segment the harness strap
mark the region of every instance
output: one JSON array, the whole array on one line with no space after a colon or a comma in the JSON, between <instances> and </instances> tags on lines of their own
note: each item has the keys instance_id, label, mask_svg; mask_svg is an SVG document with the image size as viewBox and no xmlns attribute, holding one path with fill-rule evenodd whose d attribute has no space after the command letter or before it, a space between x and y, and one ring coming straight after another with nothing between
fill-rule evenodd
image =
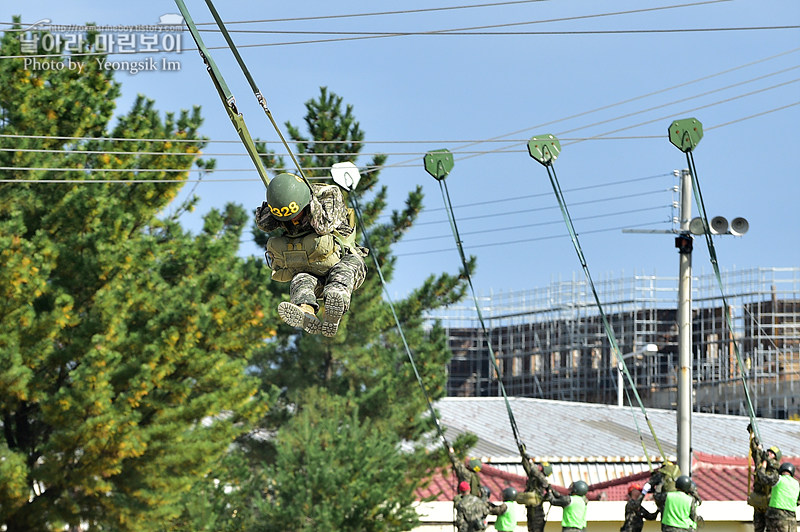
<instances>
[{"instance_id":1,"label":"harness strap","mask_svg":"<svg viewBox=\"0 0 800 532\"><path fill-rule=\"evenodd\" d=\"M204 62L231 121L246 149L264 185L268 186L270 180L254 142L246 126L243 116L238 111L235 100L232 94L203 41L183 0L175 0L178 7L198 48Z\"/></svg>"},{"instance_id":2,"label":"harness strap","mask_svg":"<svg viewBox=\"0 0 800 532\"><path fill-rule=\"evenodd\" d=\"M267 105L266 100L256 85L252 76L218 13L211 0L206 0L207 5L222 34L229 46L256 97L259 104L265 112L274 129L275 129L301 177L311 189L310 184L287 142Z\"/></svg>"}]
</instances>

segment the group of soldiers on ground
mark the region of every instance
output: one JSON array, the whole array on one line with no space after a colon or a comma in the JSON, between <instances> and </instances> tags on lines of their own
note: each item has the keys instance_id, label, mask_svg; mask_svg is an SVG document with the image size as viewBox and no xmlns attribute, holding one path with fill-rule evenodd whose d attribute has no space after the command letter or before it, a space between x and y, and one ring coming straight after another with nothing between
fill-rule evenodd
<instances>
[{"instance_id":1,"label":"group of soldiers on ground","mask_svg":"<svg viewBox=\"0 0 800 532\"><path fill-rule=\"evenodd\" d=\"M748 497L747 502L753 509L753 518L754 532L797 532L797 520L796 509L800 503L800 484L795 478L795 466L789 462L781 463L782 454L779 448L774 446L764 450L759 439L753 432L752 428L749 423L747 427L750 437L750 456L756 466L756 473L752 490Z\"/></svg>"},{"instance_id":2,"label":"group of soldiers on ground","mask_svg":"<svg viewBox=\"0 0 800 532\"><path fill-rule=\"evenodd\" d=\"M256 221L259 228L271 235L267 242L266 257L274 281L290 282L290 300L279 304L278 313L283 321L310 334L335 335L342 317L349 308L352 292L363 283L366 275L365 257L369 250L355 244L356 226L352 209L348 208L340 189L335 185L311 185L299 176L282 172L269 182L266 201L256 210ZM489 491L481 486L477 474L481 466L480 460L472 460L469 467L456 460L452 448L450 454L459 482L459 492L456 498L458 532L472 532L486 529L486 515L496 515L495 529L501 532L514 531L518 504L526 507L528 532L543 532L545 522L544 501L563 508L562 527L563 532L575 532L586 530L586 518L588 485L582 479L571 483L568 494L561 494L552 489L547 478L553 471L548 463L537 464L528 459L522 447L522 464L527 476L525 492L519 493L511 486L503 490L503 504L497 505L489 502ZM695 512L701 502L696 486L688 476L681 475L677 465L666 460L644 486L629 485L622 532L641 532L644 519L654 520L661 513L662 532L694 531L702 520ZM797 532L796 508L800 503L800 486L795 478L795 466L788 462L780 464L781 452L776 446L764 449L749 424L751 458L757 466L753 490L747 501L754 509L753 521L755 532ZM657 507L656 513L642 508L642 501L651 490ZM320 299L323 307L320 317Z\"/></svg>"},{"instance_id":3,"label":"group of soldiers on ground","mask_svg":"<svg viewBox=\"0 0 800 532\"><path fill-rule=\"evenodd\" d=\"M523 455L522 464L527 477L525 491L521 493L509 485L502 492L503 503L497 504L490 502L491 491L480 484L478 473L482 466L480 460L472 459L465 463L456 460L454 451L450 448L450 458L459 482L454 504L458 532L478 532L487 529L487 515L496 515L495 528L498 532L510 532L516 529L518 506L526 507L528 532L543 532L546 520L543 506L545 502L562 507L562 532L583 532L587 530L588 485L582 479L571 483L566 494L562 494L552 488L547 478L552 472L552 468L547 462L537 463ZM703 525L703 518L697 514L697 508L702 502L695 484L689 476L682 475L677 464L665 460L644 485L632 484L628 486L624 522L619 532L642 532L644 520L656 520L661 513L661 532L691 532ZM764 450L749 424L751 456L756 466L756 474L752 492L746 502L754 508L753 520L754 532L797 532L797 508L800 504L800 483L795 477L795 466L789 462L780 463L781 450L774 446ZM652 494L657 509L651 511L641 505L648 492Z\"/></svg>"}]
</instances>

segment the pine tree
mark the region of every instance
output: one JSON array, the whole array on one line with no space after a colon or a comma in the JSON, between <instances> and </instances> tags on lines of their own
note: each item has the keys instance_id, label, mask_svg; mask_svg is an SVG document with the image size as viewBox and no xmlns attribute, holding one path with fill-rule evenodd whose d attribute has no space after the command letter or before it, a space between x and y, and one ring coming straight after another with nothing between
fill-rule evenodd
<instances>
[{"instance_id":1,"label":"pine tree","mask_svg":"<svg viewBox=\"0 0 800 532\"><path fill-rule=\"evenodd\" d=\"M354 293L351 306L334 338L308 335L281 325L276 340L255 358L264 387L277 386L283 391L278 403L263 422L266 429L279 431L264 446L250 440L250 458L265 463L264 494L272 504L259 511L267 512L256 530L281 530L289 526L297 530L409 530L418 521L412 509L414 491L435 467L447 463L443 453L429 451L442 445L434 430L425 398L417 382L374 265L376 258L387 283L392 279L396 263L390 249L412 225L422 207L423 196L420 186L409 192L404 209L392 212L390 222L378 223L378 218L387 206L387 187L378 185L378 170L387 158L377 154L366 166L357 190L348 194L351 207L357 198L362 213L360 231L368 235L371 256L367 257L368 276L363 286ZM425 311L462 299L465 288L463 276L444 273L430 276L422 286L394 305L427 393L432 400L445 395L445 367L450 355L445 332L439 325L426 329L423 325ZM304 137L298 128L287 122L289 137L298 142L296 152L303 168L324 168L350 159L340 153L359 153L364 137L351 105L344 106L342 98L322 87L319 97L306 103L305 125L311 137ZM287 284L271 283L270 288L277 298L287 299ZM321 172L306 172L311 179L327 177ZM256 240L263 245L267 236L255 230Z\"/></svg>"},{"instance_id":2,"label":"pine tree","mask_svg":"<svg viewBox=\"0 0 800 532\"><path fill-rule=\"evenodd\" d=\"M13 151L0 151L1 176L0 201L0 509L0 523L9 532L61 529L82 524L104 530L158 530L181 513L184 493L208 477L234 439L265 413L266 399L247 370L253 351L274 334L275 304L262 288L270 279L260 258L241 259L237 254L241 233L251 218L240 205L209 212L198 235L191 235L167 210L193 165L214 166L197 158L204 144L197 132L202 121L199 109L161 116L152 101L141 96L113 128L109 126L119 88L111 71L99 69L96 61L86 61L84 70L24 70L22 59L0 61L0 143ZM20 56L19 32L7 32L0 43L0 55ZM110 138L153 140L114 141Z\"/></svg>"}]
</instances>

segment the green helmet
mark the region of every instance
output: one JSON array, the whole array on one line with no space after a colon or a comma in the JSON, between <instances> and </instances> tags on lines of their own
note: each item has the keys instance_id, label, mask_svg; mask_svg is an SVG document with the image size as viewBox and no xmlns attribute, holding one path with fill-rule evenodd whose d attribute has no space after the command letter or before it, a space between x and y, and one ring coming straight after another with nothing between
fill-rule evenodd
<instances>
[{"instance_id":1,"label":"green helmet","mask_svg":"<svg viewBox=\"0 0 800 532\"><path fill-rule=\"evenodd\" d=\"M692 482L691 478L685 475L681 475L676 479L675 484L676 489L685 493L689 493L691 491L693 482Z\"/></svg>"},{"instance_id":2,"label":"green helmet","mask_svg":"<svg viewBox=\"0 0 800 532\"><path fill-rule=\"evenodd\" d=\"M502 493L504 501L515 501L517 496L517 490L513 487L510 486L503 489Z\"/></svg>"},{"instance_id":3,"label":"green helmet","mask_svg":"<svg viewBox=\"0 0 800 532\"><path fill-rule=\"evenodd\" d=\"M775 455L775 459L779 461L781 460L782 456L782 454L780 450L777 446L772 446L768 448L768 451L772 451Z\"/></svg>"},{"instance_id":4,"label":"green helmet","mask_svg":"<svg viewBox=\"0 0 800 532\"><path fill-rule=\"evenodd\" d=\"M290 220L299 214L310 202L311 197L309 187L299 176L288 173L281 173L274 177L270 182L267 188L267 201L270 212L276 219L283 221Z\"/></svg>"},{"instance_id":5,"label":"green helmet","mask_svg":"<svg viewBox=\"0 0 800 532\"><path fill-rule=\"evenodd\" d=\"M469 462L469 469L474 470L472 471L478 472L481 470L482 466L482 462L478 459L470 459Z\"/></svg>"},{"instance_id":6,"label":"green helmet","mask_svg":"<svg viewBox=\"0 0 800 532\"><path fill-rule=\"evenodd\" d=\"M588 493L589 489L587 483L581 480L579 480L572 483L570 487L570 493L580 496L584 496Z\"/></svg>"},{"instance_id":7,"label":"green helmet","mask_svg":"<svg viewBox=\"0 0 800 532\"><path fill-rule=\"evenodd\" d=\"M547 462L543 462L541 463L542 469L542 473L546 476L548 476L552 474L553 470L552 466Z\"/></svg>"}]
</instances>

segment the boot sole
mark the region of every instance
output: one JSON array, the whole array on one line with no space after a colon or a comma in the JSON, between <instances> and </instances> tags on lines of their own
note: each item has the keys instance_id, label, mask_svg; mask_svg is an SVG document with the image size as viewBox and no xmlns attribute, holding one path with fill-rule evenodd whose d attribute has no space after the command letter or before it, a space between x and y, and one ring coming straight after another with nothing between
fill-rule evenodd
<instances>
[{"instance_id":1,"label":"boot sole","mask_svg":"<svg viewBox=\"0 0 800 532\"><path fill-rule=\"evenodd\" d=\"M346 304L343 296L336 292L331 292L326 294L324 299L325 307L324 320L322 323L322 334L327 337L333 337L337 332L340 321L346 309Z\"/></svg>"},{"instance_id":2,"label":"boot sole","mask_svg":"<svg viewBox=\"0 0 800 532\"><path fill-rule=\"evenodd\" d=\"M319 334L322 328L322 324L317 317L303 311L300 307L289 302L281 302L278 307L278 314L284 322L293 327L300 328L310 334Z\"/></svg>"}]
</instances>

